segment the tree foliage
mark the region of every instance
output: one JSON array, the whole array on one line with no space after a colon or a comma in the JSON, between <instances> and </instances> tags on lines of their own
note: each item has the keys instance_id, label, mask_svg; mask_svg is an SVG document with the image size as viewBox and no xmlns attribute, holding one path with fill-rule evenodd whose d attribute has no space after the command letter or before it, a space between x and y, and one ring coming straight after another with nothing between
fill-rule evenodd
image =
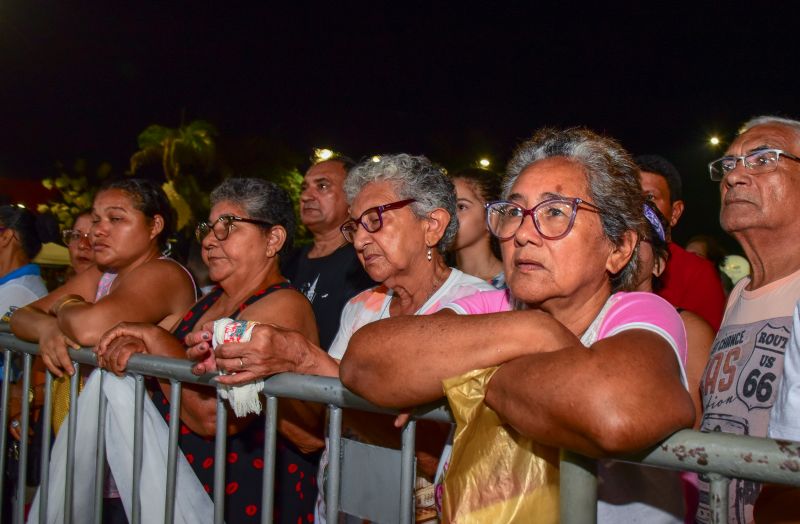
<instances>
[{"instance_id":1,"label":"tree foliage","mask_svg":"<svg viewBox=\"0 0 800 524\"><path fill-rule=\"evenodd\" d=\"M66 169L62 163L56 163L57 176L42 180L43 185L47 190L57 189L58 197L45 204L40 204L36 210L40 213L50 213L56 217L62 230L72 226L77 215L91 208L95 193L104 180L108 178L112 171L111 165L104 161L92 170L85 159L79 158L73 163L71 170Z\"/></svg>"}]
</instances>

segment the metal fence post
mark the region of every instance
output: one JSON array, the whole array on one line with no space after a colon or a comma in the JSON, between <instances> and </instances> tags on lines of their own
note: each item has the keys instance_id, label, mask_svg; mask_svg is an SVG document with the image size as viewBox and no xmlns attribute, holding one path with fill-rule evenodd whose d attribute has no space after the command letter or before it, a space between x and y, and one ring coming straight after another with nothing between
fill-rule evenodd
<instances>
[{"instance_id":1,"label":"metal fence post","mask_svg":"<svg viewBox=\"0 0 800 524\"><path fill-rule=\"evenodd\" d=\"M21 406L21 421L20 430L21 438L19 447L20 451L18 467L17 486L16 503L14 515L14 521L19 524L23 524L24 520L24 515L25 499L27 483L27 466L29 443L30 413L30 395L32 362L33 356L29 354L24 354L23 375ZM1 429L5 432L5 427Z\"/></svg>"},{"instance_id":2,"label":"metal fence post","mask_svg":"<svg viewBox=\"0 0 800 524\"><path fill-rule=\"evenodd\" d=\"M51 373L46 370L45 376L43 406L42 415L43 419L42 430L42 440L40 474L40 487L39 514L46 518L49 492L49 478L50 444L52 429L52 383L53 377Z\"/></svg>"},{"instance_id":3,"label":"metal fence post","mask_svg":"<svg viewBox=\"0 0 800 524\"><path fill-rule=\"evenodd\" d=\"M0 434L0 508L3 508L7 502L3 496L5 492L5 479L6 461L8 442L8 432L4 429L8 427L9 419L8 411L10 404L10 380L11 358L12 352L8 349L4 349L4 363L2 389L2 404L0 404L0 423L2 423Z\"/></svg>"},{"instance_id":4,"label":"metal fence post","mask_svg":"<svg viewBox=\"0 0 800 524\"><path fill-rule=\"evenodd\" d=\"M728 499L730 479L722 475L714 473L708 474L709 482L709 504L711 515L711 520L712 524L728 524L728 515L729 501Z\"/></svg>"},{"instance_id":5,"label":"metal fence post","mask_svg":"<svg viewBox=\"0 0 800 524\"><path fill-rule=\"evenodd\" d=\"M329 428L328 432L329 438L329 460L326 483L326 520L330 523L334 523L338 522L340 488L341 474L341 441L342 419L342 409L334 405L329 405L328 409L329 413Z\"/></svg>"},{"instance_id":6,"label":"metal fence post","mask_svg":"<svg viewBox=\"0 0 800 524\"><path fill-rule=\"evenodd\" d=\"M67 429L68 434L65 489L65 518L68 524L73 522L73 491L75 456L75 446L77 426L78 400L80 380L80 364L73 361L74 373L70 378L70 398Z\"/></svg>"},{"instance_id":7,"label":"metal fence post","mask_svg":"<svg viewBox=\"0 0 800 524\"><path fill-rule=\"evenodd\" d=\"M406 524L410 524L414 522L415 518L415 507L414 490L416 478L415 457L415 441L416 421L410 418L403 428L401 437L402 441L401 450L401 481L400 522Z\"/></svg>"},{"instance_id":8,"label":"metal fence post","mask_svg":"<svg viewBox=\"0 0 800 524\"><path fill-rule=\"evenodd\" d=\"M262 524L266 524L273 522L274 502L274 494L276 459L277 433L278 401L277 397L270 395L266 399L266 408L264 456L261 520Z\"/></svg>"},{"instance_id":9,"label":"metal fence post","mask_svg":"<svg viewBox=\"0 0 800 524\"><path fill-rule=\"evenodd\" d=\"M592 523L597 521L597 479L596 475L597 467L595 460L567 451L562 449L560 459L560 521L565 524L577 524Z\"/></svg>"},{"instance_id":10,"label":"metal fence post","mask_svg":"<svg viewBox=\"0 0 800 524\"><path fill-rule=\"evenodd\" d=\"M170 524L174 521L177 466L178 443L180 426L180 418L182 383L174 379L170 381L170 408L169 431L168 456L165 503L165 515L164 520L165 524Z\"/></svg>"},{"instance_id":11,"label":"metal fence post","mask_svg":"<svg viewBox=\"0 0 800 524\"><path fill-rule=\"evenodd\" d=\"M213 492L214 508L214 524L223 524L224 520L225 502L225 479L227 436L227 408L224 400L221 396L219 386L217 392L216 431L215 446Z\"/></svg>"}]
</instances>

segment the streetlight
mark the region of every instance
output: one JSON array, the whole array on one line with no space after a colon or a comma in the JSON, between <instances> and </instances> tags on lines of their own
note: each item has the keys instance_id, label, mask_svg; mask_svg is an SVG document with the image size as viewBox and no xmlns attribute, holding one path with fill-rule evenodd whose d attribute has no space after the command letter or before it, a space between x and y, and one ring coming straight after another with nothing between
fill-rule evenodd
<instances>
[{"instance_id":1,"label":"streetlight","mask_svg":"<svg viewBox=\"0 0 800 524\"><path fill-rule=\"evenodd\" d=\"M718 146L720 143L720 139L716 136L712 136L709 140L710 144L713 146Z\"/></svg>"},{"instance_id":2,"label":"streetlight","mask_svg":"<svg viewBox=\"0 0 800 524\"><path fill-rule=\"evenodd\" d=\"M314 149L315 158L319 161L324 161L328 160L333 157L334 152L331 149L324 148L320 149Z\"/></svg>"},{"instance_id":3,"label":"streetlight","mask_svg":"<svg viewBox=\"0 0 800 524\"><path fill-rule=\"evenodd\" d=\"M379 161L380 163L381 158L379 155L375 155L371 157L372 162L378 163Z\"/></svg>"},{"instance_id":4,"label":"streetlight","mask_svg":"<svg viewBox=\"0 0 800 524\"><path fill-rule=\"evenodd\" d=\"M491 164L490 160L489 160L486 158L481 158L478 163L483 168L488 168Z\"/></svg>"}]
</instances>

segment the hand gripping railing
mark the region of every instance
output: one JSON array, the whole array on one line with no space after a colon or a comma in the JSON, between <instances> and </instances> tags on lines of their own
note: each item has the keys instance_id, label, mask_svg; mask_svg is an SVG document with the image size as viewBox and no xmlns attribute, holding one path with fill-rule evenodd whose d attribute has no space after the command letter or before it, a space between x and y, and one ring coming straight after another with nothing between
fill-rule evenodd
<instances>
[{"instance_id":1,"label":"hand gripping railing","mask_svg":"<svg viewBox=\"0 0 800 524\"><path fill-rule=\"evenodd\" d=\"M727 522L728 482L735 478L800 486L800 443L716 433L706 433L684 430L675 434L650 450L618 460L710 474L711 486L710 509L713 523ZM330 456L326 494L327 517L329 522L336 522L339 505L341 426L341 408L393 414L397 412L377 407L347 390L337 379L302 375L282 374L265 380L266 412L262 506L262 523L272 519L278 396L328 404ZM138 492L140 486L142 407L145 392L143 376L152 376L170 380L171 387L165 523L173 522L181 388L183 382L212 386L214 375L197 376L191 373L191 364L186 361L146 355L132 355L127 368L136 378L133 502L132 520L135 524L141 520ZM597 499L596 461L564 450L560 466L561 492L561 521L570 524L596 521ZM399 522L413 523L414 446L415 418L452 422L450 412L440 404L418 408L403 430L401 458L402 489ZM23 392L29 387L33 354L38 355L38 346L21 341L9 334L0 334L0 342L5 358L0 416L0 472L6 469L10 364L12 353L23 354ZM214 482L214 521L222 523L224 512L224 471L226 444L227 409L218 395ZM74 417L70 417L67 429L69 438L65 513L71 523L72 486L70 474L74 458L75 432ZM51 374L46 373L43 419L44 442L50 441ZM28 451L24 438L20 445L17 500L24 500L25 475ZM75 365L96 365L95 355L89 349L69 350ZM95 522L101 522L103 461L98 459ZM28 395L22 395L21 433L26 435L30 424ZM42 451L41 486L48 486L49 446L44 445ZM40 496L40 517L47 514L47 494L44 489ZM78 398L78 372L71 379L71 399ZM13 522L23 522L23 506L16 504ZM4 476L0 474L0 507L8 503L2 499ZM103 442L103 424L99 424L98 443ZM98 445L98 458L104 457L105 449ZM104 418L105 408L101 400L100 419ZM7 326L0 324L0 333L8 331Z\"/></svg>"}]
</instances>

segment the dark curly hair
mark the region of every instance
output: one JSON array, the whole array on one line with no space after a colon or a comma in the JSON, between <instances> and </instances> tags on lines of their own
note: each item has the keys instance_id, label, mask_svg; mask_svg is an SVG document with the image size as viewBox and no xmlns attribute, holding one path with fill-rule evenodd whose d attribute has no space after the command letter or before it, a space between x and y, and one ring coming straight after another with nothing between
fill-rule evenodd
<instances>
[{"instance_id":1,"label":"dark curly hair","mask_svg":"<svg viewBox=\"0 0 800 524\"><path fill-rule=\"evenodd\" d=\"M176 214L164 191L156 182L141 178L122 178L107 182L99 189L98 194L104 191L116 189L123 191L131 198L134 208L142 212L147 218L152 219L157 215L161 216L164 222L164 226L158 238L159 246L163 251L169 247L169 239L174 235L176 227Z\"/></svg>"}]
</instances>

